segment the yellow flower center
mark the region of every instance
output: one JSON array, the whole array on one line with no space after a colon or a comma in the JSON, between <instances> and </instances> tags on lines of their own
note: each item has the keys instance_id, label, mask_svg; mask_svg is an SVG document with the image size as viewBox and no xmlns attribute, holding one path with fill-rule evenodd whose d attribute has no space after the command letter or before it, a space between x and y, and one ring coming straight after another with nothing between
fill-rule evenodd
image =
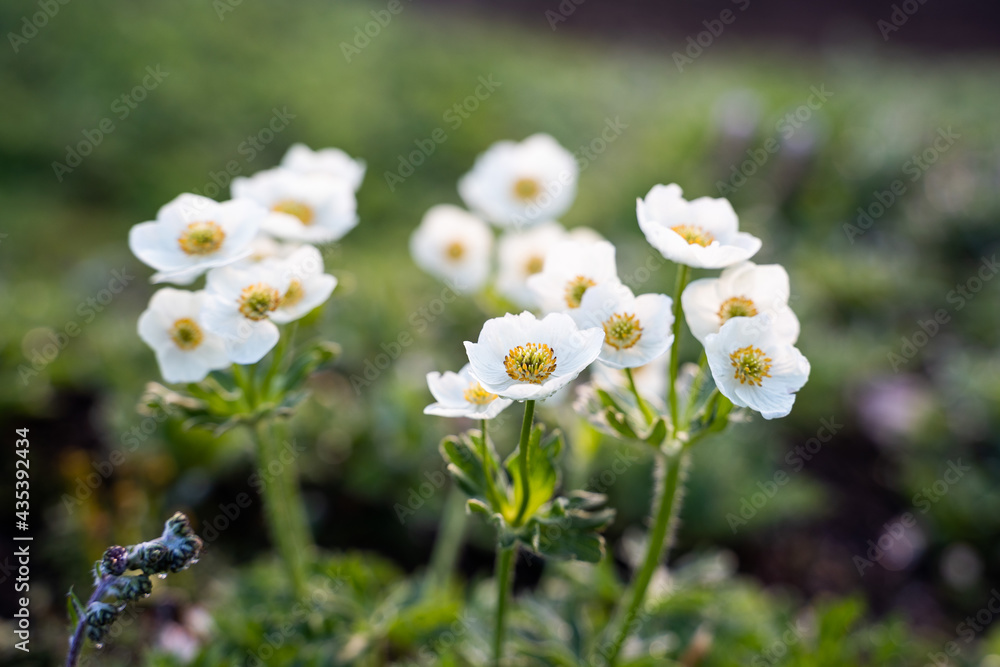
<instances>
[{"instance_id":1,"label":"yellow flower center","mask_svg":"<svg viewBox=\"0 0 1000 667\"><path fill-rule=\"evenodd\" d=\"M522 346L518 346L510 350L504 360L505 369L509 377L516 381L534 384L542 384L557 368L555 352L547 344L529 343Z\"/></svg>"},{"instance_id":2,"label":"yellow flower center","mask_svg":"<svg viewBox=\"0 0 1000 667\"><path fill-rule=\"evenodd\" d=\"M283 306L291 306L300 302L305 297L305 292L300 281L297 279L292 279L286 292L282 297L280 305Z\"/></svg>"},{"instance_id":3,"label":"yellow flower center","mask_svg":"<svg viewBox=\"0 0 1000 667\"><path fill-rule=\"evenodd\" d=\"M183 350L192 350L198 347L201 343L204 337L201 327L193 320L189 318L182 318L175 321L170 331L170 336L177 347Z\"/></svg>"},{"instance_id":4,"label":"yellow flower center","mask_svg":"<svg viewBox=\"0 0 1000 667\"><path fill-rule=\"evenodd\" d=\"M515 197L525 203L529 203L535 200L541 192L541 187L538 181L529 177L525 177L517 180L514 184L512 189Z\"/></svg>"},{"instance_id":5,"label":"yellow flower center","mask_svg":"<svg viewBox=\"0 0 1000 667\"><path fill-rule=\"evenodd\" d=\"M540 255L534 255L529 258L525 264L525 273L530 276L541 272L544 267L544 256Z\"/></svg>"},{"instance_id":6,"label":"yellow flower center","mask_svg":"<svg viewBox=\"0 0 1000 667\"><path fill-rule=\"evenodd\" d=\"M578 275L566 284L565 293L565 301L570 308L576 308L580 307L581 301L585 292L591 287L595 286L596 282L587 277L582 275Z\"/></svg>"},{"instance_id":7,"label":"yellow flower center","mask_svg":"<svg viewBox=\"0 0 1000 667\"><path fill-rule=\"evenodd\" d=\"M454 241L445 247L445 254L448 260L456 262L460 260L464 256L466 251L464 244L458 241Z\"/></svg>"},{"instance_id":8,"label":"yellow flower center","mask_svg":"<svg viewBox=\"0 0 1000 667\"><path fill-rule=\"evenodd\" d=\"M642 335L643 329L634 314L624 313L616 313L603 323L603 327L605 334L605 343L618 350L631 348L639 341Z\"/></svg>"},{"instance_id":9,"label":"yellow flower center","mask_svg":"<svg viewBox=\"0 0 1000 667\"><path fill-rule=\"evenodd\" d=\"M671 230L680 235L688 244L706 247L714 241L714 237L711 233L696 225L688 225L684 224L671 227Z\"/></svg>"},{"instance_id":10,"label":"yellow flower center","mask_svg":"<svg viewBox=\"0 0 1000 667\"><path fill-rule=\"evenodd\" d=\"M464 399L470 403L478 405L485 405L490 403L498 397L497 395L489 392L484 389L479 382L472 382L464 391Z\"/></svg>"},{"instance_id":11,"label":"yellow flower center","mask_svg":"<svg viewBox=\"0 0 1000 667\"><path fill-rule=\"evenodd\" d=\"M731 365L735 369L734 378L739 380L742 385L748 383L754 386L761 386L763 378L771 377L769 372L772 364L772 359L766 356L762 350L751 345L739 349L730 354Z\"/></svg>"},{"instance_id":12,"label":"yellow flower center","mask_svg":"<svg viewBox=\"0 0 1000 667\"><path fill-rule=\"evenodd\" d=\"M208 255L218 251L222 245L226 235L220 226L213 221L191 222L178 240L180 246L183 252L189 255Z\"/></svg>"},{"instance_id":13,"label":"yellow flower center","mask_svg":"<svg viewBox=\"0 0 1000 667\"><path fill-rule=\"evenodd\" d=\"M244 288L239 299L239 310L244 317L256 321L267 319L269 313L281 306L281 296L278 290L265 283L261 282Z\"/></svg>"},{"instance_id":14,"label":"yellow flower center","mask_svg":"<svg viewBox=\"0 0 1000 667\"><path fill-rule=\"evenodd\" d=\"M272 206L272 211L283 213L296 217L303 225L308 226L313 225L315 213L309 205L296 200L283 200Z\"/></svg>"},{"instance_id":15,"label":"yellow flower center","mask_svg":"<svg viewBox=\"0 0 1000 667\"><path fill-rule=\"evenodd\" d=\"M734 317L751 317L755 316L759 313L752 300L742 296L734 296L724 301L717 312L720 321L720 325Z\"/></svg>"}]
</instances>

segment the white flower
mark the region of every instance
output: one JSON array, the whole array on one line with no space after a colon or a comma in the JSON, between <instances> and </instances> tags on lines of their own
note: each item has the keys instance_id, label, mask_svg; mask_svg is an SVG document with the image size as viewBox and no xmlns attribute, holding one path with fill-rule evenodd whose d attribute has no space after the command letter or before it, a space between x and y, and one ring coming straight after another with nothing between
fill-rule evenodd
<instances>
[{"instance_id":1,"label":"white flower","mask_svg":"<svg viewBox=\"0 0 1000 667\"><path fill-rule=\"evenodd\" d=\"M324 264L321 252L313 246L303 245L286 258L265 260L263 265L272 269L284 279L288 279L288 287L281 297L280 306L269 316L273 322L284 324L301 318L325 302L330 296L338 281L334 276L324 273Z\"/></svg>"},{"instance_id":2,"label":"white flower","mask_svg":"<svg viewBox=\"0 0 1000 667\"><path fill-rule=\"evenodd\" d=\"M138 322L138 333L141 339L154 350L163 378L168 382L198 382L204 379L210 371L225 368L230 364L222 339L206 330L201 321L200 312L208 297L204 291L193 292L164 287L153 295L146 310L140 316Z\"/></svg>"},{"instance_id":3,"label":"white flower","mask_svg":"<svg viewBox=\"0 0 1000 667\"><path fill-rule=\"evenodd\" d=\"M477 377L485 390L505 398L517 400L533 400L547 398L566 385L597 358L601 350L604 333L600 328L579 329L570 316L560 313L553 313L540 320L528 311L517 315L510 314L489 320L484 324L477 343L464 342L473 374Z\"/></svg>"},{"instance_id":4,"label":"white flower","mask_svg":"<svg viewBox=\"0 0 1000 667\"><path fill-rule=\"evenodd\" d=\"M738 219L728 200L702 197L689 202L683 198L681 188L676 184L654 186L644 199L637 200L637 215L640 227L647 239L666 259L695 268L722 268L749 259L761 248L761 240L747 233L738 231Z\"/></svg>"},{"instance_id":5,"label":"white flower","mask_svg":"<svg viewBox=\"0 0 1000 667\"><path fill-rule=\"evenodd\" d=\"M744 262L724 270L718 278L707 278L694 281L685 288L681 299L685 317L692 334L703 344L707 335L718 332L721 326L732 317L751 317L767 314L771 316L771 326L778 337L794 345L799 335L799 321L788 305L790 290L788 273L779 265L757 265L751 262Z\"/></svg>"},{"instance_id":6,"label":"white flower","mask_svg":"<svg viewBox=\"0 0 1000 667\"><path fill-rule=\"evenodd\" d=\"M519 143L508 141L497 142L477 158L472 170L459 181L459 192L468 207L499 226L521 228L557 218L569 208L575 197L579 170L573 155L548 134L536 134Z\"/></svg>"},{"instance_id":7,"label":"white flower","mask_svg":"<svg viewBox=\"0 0 1000 667\"><path fill-rule=\"evenodd\" d=\"M497 291L521 308L533 308L538 306L537 295L528 287L527 279L542 271L548 253L557 243L568 238L566 230L557 222L549 221L524 231L508 231L500 237L498 249L498 273L496 281Z\"/></svg>"},{"instance_id":8,"label":"white flower","mask_svg":"<svg viewBox=\"0 0 1000 667\"><path fill-rule=\"evenodd\" d=\"M234 200L220 203L202 196L191 194L182 194L158 210L157 220L136 224L129 232L129 248L141 261L159 271L154 277L153 282L167 281L188 284L208 269L236 262L250 253L250 246L266 214L259 206L251 202Z\"/></svg>"},{"instance_id":9,"label":"white flower","mask_svg":"<svg viewBox=\"0 0 1000 667\"><path fill-rule=\"evenodd\" d=\"M211 270L207 277L207 289L209 296L202 309L202 319L206 329L224 338L227 353L231 361L240 364L250 364L259 361L274 347L279 338L279 330L270 318L281 305L282 296L288 292L292 277L286 273L264 264L250 269L241 269L226 267Z\"/></svg>"},{"instance_id":10,"label":"white flower","mask_svg":"<svg viewBox=\"0 0 1000 667\"><path fill-rule=\"evenodd\" d=\"M663 355L669 348L673 340L671 327L674 320L672 312L672 299L662 294L646 294L636 297L627 286L615 283L605 283L586 290L579 307L569 313L581 328L599 327L603 329L605 336L599 360L612 367L621 369L640 367Z\"/></svg>"},{"instance_id":11,"label":"white flower","mask_svg":"<svg viewBox=\"0 0 1000 667\"><path fill-rule=\"evenodd\" d=\"M281 243L268 236L262 235L254 239L250 246L250 254L232 265L236 268L249 268L267 260L277 260L286 258L302 245L294 243Z\"/></svg>"},{"instance_id":12,"label":"white flower","mask_svg":"<svg viewBox=\"0 0 1000 667\"><path fill-rule=\"evenodd\" d=\"M619 284L615 260L615 247L607 241L587 242L570 240L560 242L551 248L545 258L543 271L528 278L528 286L535 294L542 308L548 312L563 312L579 307L582 299L588 289L604 283Z\"/></svg>"},{"instance_id":13,"label":"white flower","mask_svg":"<svg viewBox=\"0 0 1000 667\"><path fill-rule=\"evenodd\" d=\"M355 194L350 184L339 178L320 172L304 174L280 167L259 172L250 177L238 177L233 179L232 190L234 197L250 199L265 207L269 212L262 222L262 229L273 236L287 240L319 243L339 240L358 223Z\"/></svg>"},{"instance_id":14,"label":"white flower","mask_svg":"<svg viewBox=\"0 0 1000 667\"><path fill-rule=\"evenodd\" d=\"M320 173L332 176L345 182L356 192L360 187L366 171L366 164L364 160L351 158L346 152L336 148L328 148L314 151L304 144L296 143L291 146L283 157L281 165L293 171L304 174L313 173Z\"/></svg>"},{"instance_id":15,"label":"white flower","mask_svg":"<svg viewBox=\"0 0 1000 667\"><path fill-rule=\"evenodd\" d=\"M414 231L410 240L410 250L415 262L425 271L447 282L455 291L463 293L475 292L484 284L489 274L493 235L488 225L477 217L456 206L445 204L435 206L427 211L420 224Z\"/></svg>"},{"instance_id":16,"label":"white flower","mask_svg":"<svg viewBox=\"0 0 1000 667\"><path fill-rule=\"evenodd\" d=\"M449 371L444 373L432 372L427 374L428 387L437 402L427 406L424 410L424 414L446 417L464 417L472 419L493 419L513 402L509 399L499 398L496 394L486 391L472 373L470 365L466 364L458 373Z\"/></svg>"},{"instance_id":17,"label":"white flower","mask_svg":"<svg viewBox=\"0 0 1000 667\"><path fill-rule=\"evenodd\" d=\"M717 387L721 393L739 407L748 407L759 412L766 420L786 416L792 409L796 392L804 386L810 373L810 363L792 344L781 338L768 326L769 315L763 315L755 318L735 317L724 323L719 332L706 336L705 347L710 368Z\"/></svg>"}]
</instances>

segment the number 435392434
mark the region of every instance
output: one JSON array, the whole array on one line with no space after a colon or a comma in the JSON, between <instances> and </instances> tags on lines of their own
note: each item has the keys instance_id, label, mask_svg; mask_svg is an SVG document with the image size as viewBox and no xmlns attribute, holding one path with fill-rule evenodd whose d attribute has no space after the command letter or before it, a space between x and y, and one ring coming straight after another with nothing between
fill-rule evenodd
<instances>
[{"instance_id":1,"label":"number 435392434","mask_svg":"<svg viewBox=\"0 0 1000 667\"><path fill-rule=\"evenodd\" d=\"M16 479L15 486L15 512L18 522L18 527L26 531L29 513L29 472L30 462L28 458L29 451L28 428L16 429L16 433L19 437L16 441L16 454L19 458L15 462L15 475Z\"/></svg>"}]
</instances>

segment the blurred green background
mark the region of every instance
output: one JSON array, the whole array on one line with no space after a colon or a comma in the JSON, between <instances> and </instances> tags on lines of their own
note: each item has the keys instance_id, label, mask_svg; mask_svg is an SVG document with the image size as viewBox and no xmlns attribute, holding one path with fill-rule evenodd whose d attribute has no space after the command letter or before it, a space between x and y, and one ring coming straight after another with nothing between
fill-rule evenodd
<instances>
[{"instance_id":1,"label":"blurred green background","mask_svg":"<svg viewBox=\"0 0 1000 667\"><path fill-rule=\"evenodd\" d=\"M315 328L344 347L335 370L318 378L295 431L307 448L299 462L321 547L376 552L403 573L425 566L445 495L437 492L403 524L393 508L444 468L436 443L458 425L420 414L429 397L423 374L463 364L462 340L474 339L491 305L467 297L434 312L442 286L412 265L406 240L425 210L438 202L460 203L455 182L493 141L549 132L571 151L591 150L576 202L562 223L592 226L617 245L620 274L630 276L654 254L635 223L635 199L657 183L679 182L688 196L729 196L744 228L765 241L755 261L786 265L812 376L786 420L740 424L697 450L674 558L721 557L737 569L720 601L748 587L757 603L785 611L850 596L863 631L858 640L914 653L870 664L914 664L958 636L957 624L986 605L1000 579L1000 367L997 267L989 262L1000 245L1000 61L992 52L928 52L883 44L878 35L816 49L738 34L739 22L679 71L672 53L685 49L684 35L668 41L551 31L540 6L530 21L410 1L360 49L344 49L386 3L102 2L64 4L34 36L3 51L0 73L0 211L0 420L6 434L27 425L32 438L33 603L39 626L33 664L51 664L63 650L63 594L72 585L85 590L89 565L108 544L137 541L177 508L191 512L203 537L253 473L249 444L238 432L218 440L135 412L146 382L159 379L153 356L135 334L135 322L152 292L148 270L127 251L127 231L182 191L214 194L229 161L244 175L276 165L291 142L339 147L369 163L359 198L360 226L323 255L341 284ZM256 502L217 534L199 568L171 580L172 599L155 597L142 627L156 628L195 601L211 609L269 547ZM620 514L609 533L610 551L621 564L649 506L649 463L642 459L606 490ZM627 445L573 428L566 477L584 485ZM491 533L474 529L461 562L474 581L490 575ZM987 624L958 658L971 664L998 665L1000 633ZM390 187L385 178L438 127L448 136L405 180ZM350 383L405 331L416 340L359 393ZM781 469L791 480L734 530L732 519ZM8 2L0 11L4 32L21 33L38 4ZM474 93L482 77L498 83L466 118L453 110ZM674 268L663 264L636 290L670 291ZM796 452L827 423L837 432L807 459ZM529 560L519 564L519 586L534 587L546 565ZM9 563L12 513L4 503L0 560ZM0 606L13 610L12 574L5 568ZM610 121L623 129L611 144L593 143ZM545 420L570 419L568 404L546 408ZM941 483L951 463L969 468L953 483ZM116 273L132 277L118 295L107 291ZM917 522L892 538L907 511ZM4 456L3 478L13 479L12 456ZM102 474L115 450L125 462ZM5 630L0 655L15 657ZM888 532L882 555L868 552ZM127 644L110 655L132 660ZM517 429L510 417L497 437ZM779 150L760 157L770 139ZM61 336L75 322L79 335Z\"/></svg>"}]
</instances>

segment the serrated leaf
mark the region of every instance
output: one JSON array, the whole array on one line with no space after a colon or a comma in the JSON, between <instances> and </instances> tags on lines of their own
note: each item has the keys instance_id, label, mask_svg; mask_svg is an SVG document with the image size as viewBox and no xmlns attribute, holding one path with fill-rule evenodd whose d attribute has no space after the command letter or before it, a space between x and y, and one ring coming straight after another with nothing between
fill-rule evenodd
<instances>
[{"instance_id":1,"label":"serrated leaf","mask_svg":"<svg viewBox=\"0 0 1000 667\"><path fill-rule=\"evenodd\" d=\"M440 449L443 456L448 463L448 469L462 491L472 498L478 498L487 499L485 471L482 460L465 439L451 436L444 439L441 443Z\"/></svg>"}]
</instances>

